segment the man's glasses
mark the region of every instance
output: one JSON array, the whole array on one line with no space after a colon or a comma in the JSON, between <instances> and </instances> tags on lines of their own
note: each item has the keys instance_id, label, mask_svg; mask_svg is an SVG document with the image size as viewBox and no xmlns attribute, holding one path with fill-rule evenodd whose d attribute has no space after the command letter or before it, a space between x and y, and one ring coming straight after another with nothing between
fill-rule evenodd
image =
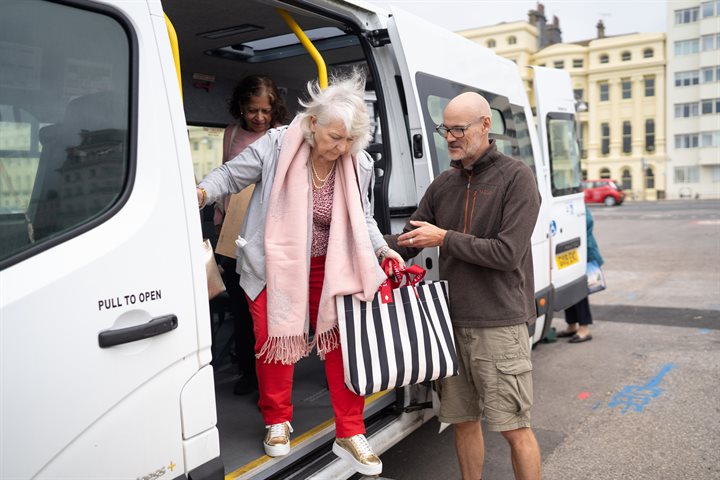
<instances>
[{"instance_id":1,"label":"man's glasses","mask_svg":"<svg viewBox=\"0 0 720 480\"><path fill-rule=\"evenodd\" d=\"M442 137L446 137L449 131L455 138L461 138L465 136L465 131L470 128L473 124L483 120L487 116L481 116L480 118L464 126L460 126L448 127L443 124L436 126L435 129Z\"/></svg>"}]
</instances>

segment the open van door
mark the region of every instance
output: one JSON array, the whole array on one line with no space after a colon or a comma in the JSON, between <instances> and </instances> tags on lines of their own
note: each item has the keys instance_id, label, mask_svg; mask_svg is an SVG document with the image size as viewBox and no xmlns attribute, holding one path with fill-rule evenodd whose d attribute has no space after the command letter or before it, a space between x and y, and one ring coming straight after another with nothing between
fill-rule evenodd
<instances>
[{"instance_id":1,"label":"open van door","mask_svg":"<svg viewBox=\"0 0 720 480\"><path fill-rule=\"evenodd\" d=\"M551 280L555 289L553 305L555 311L560 311L576 303L587 295L586 266L586 227L579 145L577 139L575 106L569 74L563 70L538 67L533 67L538 131L542 151L550 170L550 190Z\"/></svg>"},{"instance_id":2,"label":"open van door","mask_svg":"<svg viewBox=\"0 0 720 480\"><path fill-rule=\"evenodd\" d=\"M189 474L208 459L219 457L210 352L210 332L202 260L201 238L187 140L182 152L175 148L176 140L186 138L184 127L168 115L168 95L157 53L147 47L154 30L146 5L136 2L113 7L95 3L3 2L0 29L16 63L6 69L0 87L1 109L6 132L17 131L18 152L0 149L0 159L21 157L14 163L26 163L32 190L18 207L28 225L11 238L0 226L0 442L0 478L173 478Z\"/></svg>"},{"instance_id":3,"label":"open van door","mask_svg":"<svg viewBox=\"0 0 720 480\"><path fill-rule=\"evenodd\" d=\"M532 120L528 121L527 99L516 65L471 41L399 9L391 7L392 16L388 20L388 33L397 58L406 99L413 99L407 102L408 123L411 139L416 187L418 199L422 197L433 178L449 166L446 141L434 129L436 125L442 123L443 110L449 101L458 94L469 91L481 93L489 101L492 112L492 125L490 137L496 139L499 150L520 158L516 134L516 119L522 119L525 125L532 125ZM421 254L424 267L433 278L437 278L437 268L438 249L425 249ZM531 148L526 162L535 171Z\"/></svg>"}]
</instances>

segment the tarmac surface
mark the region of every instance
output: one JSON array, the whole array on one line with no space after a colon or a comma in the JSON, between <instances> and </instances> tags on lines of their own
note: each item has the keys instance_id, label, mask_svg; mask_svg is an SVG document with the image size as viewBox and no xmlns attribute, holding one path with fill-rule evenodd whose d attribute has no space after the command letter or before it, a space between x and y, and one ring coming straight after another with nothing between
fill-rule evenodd
<instances>
[{"instance_id":1,"label":"tarmac surface","mask_svg":"<svg viewBox=\"0 0 720 480\"><path fill-rule=\"evenodd\" d=\"M720 480L720 403L717 384L720 379L720 201L692 201L634 202L617 207L591 206L595 221L595 234L602 252L608 289L590 297L595 322L591 329L593 341L571 345L564 339L538 345L533 351L534 387L533 428L542 451L544 480L603 479L673 480L677 479ZM438 435L439 423L434 419L381 456L384 464L383 478L399 480L460 479L451 427ZM513 479L509 448L499 433L485 432L486 453L483 480ZM557 331L565 326L561 311L552 322Z\"/></svg>"}]
</instances>

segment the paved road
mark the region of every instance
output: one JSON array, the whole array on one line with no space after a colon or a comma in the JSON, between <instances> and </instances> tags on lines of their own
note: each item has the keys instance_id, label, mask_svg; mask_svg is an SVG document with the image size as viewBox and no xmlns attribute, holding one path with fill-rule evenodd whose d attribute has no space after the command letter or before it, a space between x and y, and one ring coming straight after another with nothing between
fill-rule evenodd
<instances>
[{"instance_id":1,"label":"paved road","mask_svg":"<svg viewBox=\"0 0 720 480\"><path fill-rule=\"evenodd\" d=\"M604 267L609 288L591 297L595 319L592 342L572 345L564 341L539 345L533 352L535 390L534 429L542 450L544 480L598 479L708 480L720 478L720 401L716 390L720 374L720 201L667 201L659 203L629 203L620 207L591 206L596 222L596 235L606 263ZM382 456L385 465L383 477L399 480L459 479L451 429L437 435L437 420L433 420ZM499 433L486 433L486 461L483 480L513 479L508 448ZM561 315L553 323L556 328L564 328Z\"/></svg>"}]
</instances>

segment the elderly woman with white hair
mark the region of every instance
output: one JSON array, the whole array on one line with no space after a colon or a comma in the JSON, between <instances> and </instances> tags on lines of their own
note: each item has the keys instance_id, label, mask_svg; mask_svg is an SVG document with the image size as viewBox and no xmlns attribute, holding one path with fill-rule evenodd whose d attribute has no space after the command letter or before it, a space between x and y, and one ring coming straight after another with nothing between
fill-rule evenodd
<instances>
[{"instance_id":1,"label":"elderly woman with white hair","mask_svg":"<svg viewBox=\"0 0 720 480\"><path fill-rule=\"evenodd\" d=\"M388 247L375 221L367 192L372 186L373 162L363 150L370 141L370 122L364 99L364 77L356 71L349 78L333 79L329 87L322 91L315 82L308 84L309 100L301 105L305 108L289 126L271 130L233 159L210 172L197 187L198 204L202 207L226 195L238 192L250 184L256 184L237 244L237 271L249 301L254 324L256 364L260 396L258 404L266 424L265 451L271 457L289 454L292 411L291 395L294 364L316 346L320 358L324 359L327 380L336 423L335 453L351 463L358 472L367 475L381 474L382 464L367 442L363 417L364 399L345 387L334 296L356 294L370 300L386 277L379 264L385 257L404 263L399 254Z\"/></svg>"}]
</instances>

